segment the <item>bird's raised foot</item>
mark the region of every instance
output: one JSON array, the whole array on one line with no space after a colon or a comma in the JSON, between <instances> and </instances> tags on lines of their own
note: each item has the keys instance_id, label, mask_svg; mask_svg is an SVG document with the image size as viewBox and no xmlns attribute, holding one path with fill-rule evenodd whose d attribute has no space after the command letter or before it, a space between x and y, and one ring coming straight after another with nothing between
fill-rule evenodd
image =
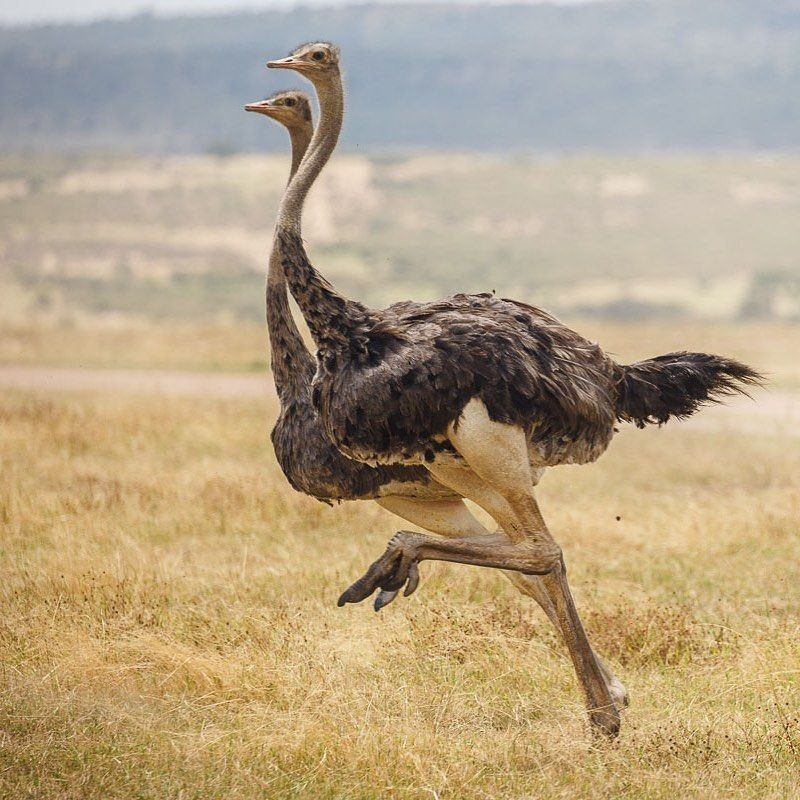
<instances>
[{"instance_id":1,"label":"bird's raised foot","mask_svg":"<svg viewBox=\"0 0 800 800\"><path fill-rule=\"evenodd\" d=\"M415 591L419 583L418 557L419 553L419 534L401 531L390 540L383 555L369 567L365 574L355 582L339 597L337 605L341 607L347 603L358 603L371 596L376 589L381 589L373 606L377 612L395 599L401 588L405 587L403 594L407 597Z\"/></svg>"},{"instance_id":2,"label":"bird's raised foot","mask_svg":"<svg viewBox=\"0 0 800 800\"><path fill-rule=\"evenodd\" d=\"M386 590L381 590L375 598L373 605L375 611L377 612L395 600L399 593L399 590L388 591Z\"/></svg>"}]
</instances>

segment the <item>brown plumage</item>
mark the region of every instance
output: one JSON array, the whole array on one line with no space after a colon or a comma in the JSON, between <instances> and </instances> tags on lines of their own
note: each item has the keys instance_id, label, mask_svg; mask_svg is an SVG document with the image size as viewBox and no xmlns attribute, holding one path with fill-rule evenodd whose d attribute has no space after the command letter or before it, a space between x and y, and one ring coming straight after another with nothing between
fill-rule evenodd
<instances>
[{"instance_id":1,"label":"brown plumage","mask_svg":"<svg viewBox=\"0 0 800 800\"><path fill-rule=\"evenodd\" d=\"M758 373L741 363L705 354L670 354L628 367L618 365L600 349L544 311L530 305L485 294L455 296L431 303L404 302L379 311L342 296L308 261L300 233L300 214L305 196L336 145L343 118L343 91L338 63L339 49L329 43L313 43L299 46L288 58L270 65L296 70L311 80L319 95L322 118L301 169L285 194L275 233L282 269L318 347L313 399L328 438L348 456L373 463L430 463L449 425L457 424L464 407L474 397L484 402L492 421L517 425L527 433L535 466L594 461L610 443L617 419L630 419L638 424L688 415L700 405L759 381Z\"/></svg>"},{"instance_id":2,"label":"brown plumage","mask_svg":"<svg viewBox=\"0 0 800 800\"><path fill-rule=\"evenodd\" d=\"M690 416L703 404L719 402L727 396L738 393L746 393L746 388L758 384L762 377L749 367L732 359L707 354L680 351L655 357L618 368L616 408L618 417L622 420L634 422L640 429L647 424L664 424L672 417L681 419Z\"/></svg>"},{"instance_id":3,"label":"brown plumage","mask_svg":"<svg viewBox=\"0 0 800 800\"><path fill-rule=\"evenodd\" d=\"M588 341L539 308L487 294L458 295L431 303L401 304L381 310L369 309L336 293L309 263L300 239L293 232L279 232L283 266L293 292L306 299L300 303L319 348L313 398L329 438L349 456L374 463L431 461L449 424L456 422L469 399L482 399L493 421L518 425L528 434L535 466L592 462L609 446L616 420L630 420L641 426L687 416L701 406L758 382L759 374L735 360L699 353L672 353L627 366L617 364L596 344Z\"/></svg>"},{"instance_id":4,"label":"brown plumage","mask_svg":"<svg viewBox=\"0 0 800 800\"><path fill-rule=\"evenodd\" d=\"M289 307L286 283L279 263L271 255L266 292L266 311L271 350L271 367L280 403L280 413L270 436L279 465L293 488L328 503L332 501L377 498L390 491L401 492L404 484L413 484L408 492L415 496L445 497L453 494L438 486L424 468L394 465L375 467L347 458L327 438L316 411L312 406L310 388L316 365L298 330ZM267 116L283 125L290 134L292 162L289 178L293 177L308 147L313 131L310 100L305 93L293 90L276 92L264 100L245 106L247 110Z\"/></svg>"}]
</instances>

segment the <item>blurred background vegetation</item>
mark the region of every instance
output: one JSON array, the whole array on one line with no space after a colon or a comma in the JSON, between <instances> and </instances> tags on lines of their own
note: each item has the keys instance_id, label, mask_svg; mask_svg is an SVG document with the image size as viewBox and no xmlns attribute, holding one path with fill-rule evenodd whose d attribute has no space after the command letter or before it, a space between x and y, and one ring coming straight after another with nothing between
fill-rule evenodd
<instances>
[{"instance_id":1,"label":"blurred background vegetation","mask_svg":"<svg viewBox=\"0 0 800 800\"><path fill-rule=\"evenodd\" d=\"M621 0L578 5L368 4L172 18L141 15L129 20L5 30L0 38L0 144L5 149L104 149L152 152L201 152L210 148L260 150L269 145L256 126L237 113L242 105L292 77L265 75L264 60L311 38L331 38L343 47L350 103L343 144L347 148L391 149L416 147L492 151L537 148L556 150L586 148L620 151L651 149L796 148L800 134L800 5L794 0Z\"/></svg>"},{"instance_id":2,"label":"blurred background vegetation","mask_svg":"<svg viewBox=\"0 0 800 800\"><path fill-rule=\"evenodd\" d=\"M263 61L310 37L331 38L342 45L348 85L348 115L340 152L314 194L308 213L307 238L320 264L345 291L370 303L386 303L402 297L429 298L459 290L495 290L547 306L559 314L629 320L799 320L800 316L800 4L795 0L651 0L624 0L576 5L367 4L174 17L147 15L81 24L0 28L0 312L6 320L57 323L146 319L237 323L263 320L263 276L275 208L285 179L288 143L279 128L242 111L242 104L299 79L265 71Z\"/></svg>"},{"instance_id":3,"label":"blurred background vegetation","mask_svg":"<svg viewBox=\"0 0 800 800\"><path fill-rule=\"evenodd\" d=\"M533 155L441 154L397 156L342 155L336 158L314 192L308 207L306 237L320 265L346 293L377 305L405 297L429 299L459 290L492 291L536 301L562 314L608 317L623 320L698 318L715 320L800 319L800 158L787 155L574 155L555 158ZM0 312L10 321L37 319L58 323L127 318L227 322L260 322L263 318L263 278L274 215L287 171L287 156L15 157L0 158ZM262 118L248 118L266 140L283 135Z\"/></svg>"}]
</instances>

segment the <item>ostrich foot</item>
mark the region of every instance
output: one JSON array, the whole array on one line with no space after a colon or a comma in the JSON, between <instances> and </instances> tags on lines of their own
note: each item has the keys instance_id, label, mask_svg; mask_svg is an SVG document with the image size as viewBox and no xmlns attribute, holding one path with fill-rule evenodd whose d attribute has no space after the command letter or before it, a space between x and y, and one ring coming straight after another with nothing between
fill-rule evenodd
<instances>
[{"instance_id":1,"label":"ostrich foot","mask_svg":"<svg viewBox=\"0 0 800 800\"><path fill-rule=\"evenodd\" d=\"M381 590L376 597L373 604L375 612L377 612L395 600L399 594L399 590L389 591Z\"/></svg>"},{"instance_id":2,"label":"ostrich foot","mask_svg":"<svg viewBox=\"0 0 800 800\"><path fill-rule=\"evenodd\" d=\"M415 539L417 535L407 532L399 532L389 541L385 553L369 567L366 573L349 587L339 598L337 605L341 607L347 603L358 603L371 596L376 589L382 590L375 601L374 608L378 611L393 600L405 585L404 596L408 596L414 592L419 584L418 549Z\"/></svg>"},{"instance_id":3,"label":"ostrich foot","mask_svg":"<svg viewBox=\"0 0 800 800\"><path fill-rule=\"evenodd\" d=\"M440 560L532 574L547 574L562 562L559 546L551 541L532 538L516 543L501 533L459 538L445 539L416 532L400 531L391 539L383 556L371 565L365 574L341 595L337 605L360 602L379 588L383 591L376 603L376 611L393 600L396 592L405 585L404 595L408 596L416 589L419 582L418 562L425 559Z\"/></svg>"}]
</instances>

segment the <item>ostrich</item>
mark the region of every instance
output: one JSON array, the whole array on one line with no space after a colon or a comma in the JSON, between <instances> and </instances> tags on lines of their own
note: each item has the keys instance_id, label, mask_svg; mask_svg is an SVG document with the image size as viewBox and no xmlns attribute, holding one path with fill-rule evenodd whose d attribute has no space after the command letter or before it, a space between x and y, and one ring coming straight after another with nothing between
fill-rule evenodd
<instances>
[{"instance_id":1,"label":"ostrich","mask_svg":"<svg viewBox=\"0 0 800 800\"><path fill-rule=\"evenodd\" d=\"M286 283L280 263L280 248L276 245L271 254L267 280L266 299L272 370L280 404L280 413L272 432L272 440L278 462L293 488L328 503L341 500L374 499L385 508L412 523L444 536L486 535L487 531L467 509L460 496L435 481L423 466L394 465L374 467L345 457L327 437L311 400L311 385L316 363L307 349L289 309ZM245 110L264 115L282 124L289 133L292 152L291 181L309 144L313 130L310 101L305 93L293 90L277 92L264 100L246 105ZM539 577L506 571L505 576L523 593L534 598L557 628L561 623ZM614 702L621 708L629 702L625 688L602 659L596 656ZM374 607L379 610L395 598L397 590L379 592Z\"/></svg>"},{"instance_id":2,"label":"ostrich","mask_svg":"<svg viewBox=\"0 0 800 800\"><path fill-rule=\"evenodd\" d=\"M289 307L286 283L279 261L279 250L273 246L267 277L266 300L268 331L271 347L271 368L280 404L280 413L271 435L277 459L292 488L326 502L348 499L376 498L405 483L413 484L417 495L429 495L433 498L454 496L453 492L435 484L426 470L420 467L390 466L375 467L344 457L326 436L311 403L310 388L316 365L297 328ZM309 99L303 92L283 90L262 101L246 105L245 110L263 114L281 123L289 132L292 151L291 181L308 147L313 129Z\"/></svg>"},{"instance_id":3,"label":"ostrich","mask_svg":"<svg viewBox=\"0 0 800 800\"><path fill-rule=\"evenodd\" d=\"M675 352L626 366L617 364L598 347L538 308L486 294L458 295L435 302L373 309L343 296L309 263L300 234L300 214L305 194L336 146L344 112L338 48L328 42L315 42L297 47L288 58L267 63L269 67L295 70L314 84L322 113L308 151L281 204L275 231L284 274L318 347L312 399L328 438L347 456L366 463L424 465L439 482L484 508L501 527L499 533L448 539L404 530L393 536L383 556L341 596L339 604L362 601L377 589L414 591L419 581L418 563L428 558L541 575L587 700L590 721L596 730L615 737L621 720L587 638L569 589L562 551L547 528L533 490L546 467L595 461L609 445L618 419L642 425L688 416L701 405L759 382L759 374L737 361L701 353Z\"/></svg>"}]
</instances>

